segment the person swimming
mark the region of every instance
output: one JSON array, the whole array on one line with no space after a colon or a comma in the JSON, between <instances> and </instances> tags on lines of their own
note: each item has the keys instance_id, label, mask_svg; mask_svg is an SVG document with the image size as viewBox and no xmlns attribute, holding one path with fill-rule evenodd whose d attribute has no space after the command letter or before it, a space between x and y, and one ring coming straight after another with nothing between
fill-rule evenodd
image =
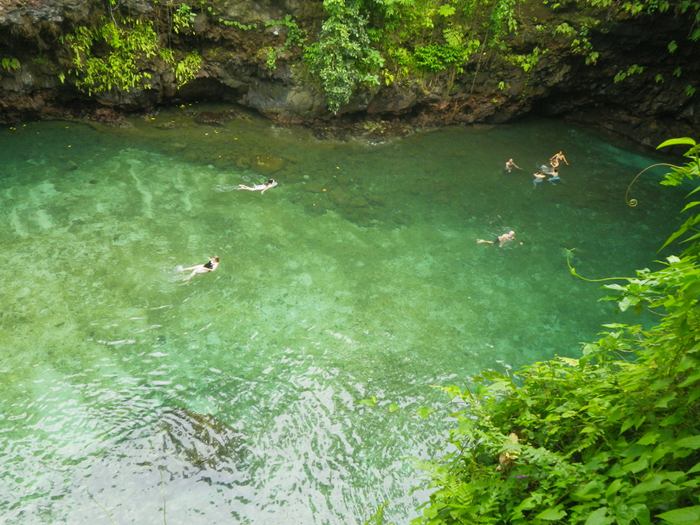
<instances>
[{"instance_id":1,"label":"person swimming","mask_svg":"<svg viewBox=\"0 0 700 525\"><path fill-rule=\"evenodd\" d=\"M563 152L564 151L560 151L554 154L549 160L550 166L555 169L559 166L560 162L562 161L567 165L569 165L568 161L565 156Z\"/></svg>"},{"instance_id":2,"label":"person swimming","mask_svg":"<svg viewBox=\"0 0 700 525\"><path fill-rule=\"evenodd\" d=\"M476 242L478 244L494 244L498 243L499 247L503 247L507 243L515 239L515 231L511 230L501 235L497 236L495 240L477 239Z\"/></svg>"},{"instance_id":3,"label":"person swimming","mask_svg":"<svg viewBox=\"0 0 700 525\"><path fill-rule=\"evenodd\" d=\"M263 193L268 189L272 188L278 185L277 181L271 178L264 183L260 184L256 184L253 186L248 186L243 184L239 184L237 188L239 190L255 191L259 191Z\"/></svg>"},{"instance_id":4,"label":"person swimming","mask_svg":"<svg viewBox=\"0 0 700 525\"><path fill-rule=\"evenodd\" d=\"M181 268L180 271L191 271L188 277L184 278L187 281L191 280L195 275L200 274L211 272L217 269L220 259L217 255L212 257L209 257L209 261L205 263L184 268Z\"/></svg>"},{"instance_id":5,"label":"person swimming","mask_svg":"<svg viewBox=\"0 0 700 525\"><path fill-rule=\"evenodd\" d=\"M557 168L553 168L553 169L550 173L550 177L547 182L553 183L557 183L561 180L559 176L559 173Z\"/></svg>"},{"instance_id":6,"label":"person swimming","mask_svg":"<svg viewBox=\"0 0 700 525\"><path fill-rule=\"evenodd\" d=\"M535 187L540 184L545 180L546 176L545 174L540 171L536 171L533 175L533 186L536 186Z\"/></svg>"},{"instance_id":7,"label":"person swimming","mask_svg":"<svg viewBox=\"0 0 700 525\"><path fill-rule=\"evenodd\" d=\"M506 161L505 165L505 169L508 173L512 173L513 168L519 169L523 169L516 164L512 158L510 158Z\"/></svg>"}]
</instances>

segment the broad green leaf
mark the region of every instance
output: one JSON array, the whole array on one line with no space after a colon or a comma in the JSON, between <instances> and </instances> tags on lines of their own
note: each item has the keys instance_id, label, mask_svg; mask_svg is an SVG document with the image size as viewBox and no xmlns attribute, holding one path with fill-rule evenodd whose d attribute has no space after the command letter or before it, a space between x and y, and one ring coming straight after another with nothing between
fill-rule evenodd
<instances>
[{"instance_id":1,"label":"broad green leaf","mask_svg":"<svg viewBox=\"0 0 700 525\"><path fill-rule=\"evenodd\" d=\"M686 145L693 146L697 143L692 138L687 137L677 138L667 140L661 143L656 149L661 149L667 147L675 145Z\"/></svg>"},{"instance_id":2,"label":"broad green leaf","mask_svg":"<svg viewBox=\"0 0 700 525\"><path fill-rule=\"evenodd\" d=\"M642 445L647 445L656 443L660 435L657 431L653 431L648 432L637 441L637 444Z\"/></svg>"},{"instance_id":3,"label":"broad green leaf","mask_svg":"<svg viewBox=\"0 0 700 525\"><path fill-rule=\"evenodd\" d=\"M700 505L697 506L687 507L676 509L657 515L657 517L668 523L675 525L697 525L700 521Z\"/></svg>"},{"instance_id":4,"label":"broad green leaf","mask_svg":"<svg viewBox=\"0 0 700 525\"><path fill-rule=\"evenodd\" d=\"M601 507L590 514L586 520L584 525L606 525L612 522L612 518L607 516L608 508L606 507Z\"/></svg>"},{"instance_id":5,"label":"broad green leaf","mask_svg":"<svg viewBox=\"0 0 700 525\"><path fill-rule=\"evenodd\" d=\"M675 442L675 446L682 448L687 448L695 450L700 448L700 435L696 435L680 439Z\"/></svg>"},{"instance_id":6,"label":"broad green leaf","mask_svg":"<svg viewBox=\"0 0 700 525\"><path fill-rule=\"evenodd\" d=\"M621 479L615 479L608 487L606 490L605 494L607 498L619 491L623 483Z\"/></svg>"},{"instance_id":7,"label":"broad green leaf","mask_svg":"<svg viewBox=\"0 0 700 525\"><path fill-rule=\"evenodd\" d=\"M550 508L545 510L536 515L534 519L538 519L546 521L557 521L564 517L567 513L563 510L555 507L556 508Z\"/></svg>"},{"instance_id":8,"label":"broad green leaf","mask_svg":"<svg viewBox=\"0 0 700 525\"><path fill-rule=\"evenodd\" d=\"M648 466L648 461L646 457L643 457L638 460L623 466L623 471L626 472L637 473L647 468Z\"/></svg>"},{"instance_id":9,"label":"broad green leaf","mask_svg":"<svg viewBox=\"0 0 700 525\"><path fill-rule=\"evenodd\" d=\"M646 493L655 491L663 488L663 483L665 480L665 476L657 474L650 479L639 484L633 487L629 494L632 495L644 494Z\"/></svg>"},{"instance_id":10,"label":"broad green leaf","mask_svg":"<svg viewBox=\"0 0 700 525\"><path fill-rule=\"evenodd\" d=\"M696 206L700 205L700 201L694 201L689 203L681 210L681 214L682 213Z\"/></svg>"}]
</instances>

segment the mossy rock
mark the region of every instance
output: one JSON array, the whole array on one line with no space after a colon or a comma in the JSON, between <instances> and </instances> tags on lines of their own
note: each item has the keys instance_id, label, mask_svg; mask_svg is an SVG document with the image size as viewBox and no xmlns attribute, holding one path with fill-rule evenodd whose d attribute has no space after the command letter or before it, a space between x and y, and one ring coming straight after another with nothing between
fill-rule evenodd
<instances>
[{"instance_id":1,"label":"mossy rock","mask_svg":"<svg viewBox=\"0 0 700 525\"><path fill-rule=\"evenodd\" d=\"M265 154L260 154L255 156L253 163L253 167L260 172L268 174L274 173L280 170L285 166L286 162L283 158Z\"/></svg>"}]
</instances>

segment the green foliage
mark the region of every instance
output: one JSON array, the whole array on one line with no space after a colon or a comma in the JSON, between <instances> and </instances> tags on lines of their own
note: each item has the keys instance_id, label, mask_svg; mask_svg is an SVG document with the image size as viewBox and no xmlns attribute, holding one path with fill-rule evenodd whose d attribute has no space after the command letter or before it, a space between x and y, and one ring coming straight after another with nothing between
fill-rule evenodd
<instances>
[{"instance_id":1,"label":"green foliage","mask_svg":"<svg viewBox=\"0 0 700 525\"><path fill-rule=\"evenodd\" d=\"M622 70L617 72L614 78L614 82L617 83L621 82L629 77L643 73L645 69L644 67L637 64L631 64L626 70Z\"/></svg>"},{"instance_id":2,"label":"green foliage","mask_svg":"<svg viewBox=\"0 0 700 525\"><path fill-rule=\"evenodd\" d=\"M386 502L381 503L377 509L372 516L365 521L363 525L383 525L385 522L384 513L386 505Z\"/></svg>"},{"instance_id":3,"label":"green foliage","mask_svg":"<svg viewBox=\"0 0 700 525\"><path fill-rule=\"evenodd\" d=\"M414 57L416 65L420 69L433 72L443 71L452 66L464 64L469 55L469 49L459 46L432 44L424 46L418 46L414 51ZM476 48L479 44L477 40Z\"/></svg>"},{"instance_id":4,"label":"green foliage","mask_svg":"<svg viewBox=\"0 0 700 525\"><path fill-rule=\"evenodd\" d=\"M514 374L487 372L476 378L470 390L449 387L451 393L459 392L464 406L454 414L456 423L450 440L456 451L432 467L435 490L416 524L483 524L530 523L605 524L698 523L700 519L700 309L700 232L700 201L690 201L683 211L691 215L669 240L684 247L680 255L667 257L657 270L639 270L636 276L606 286L621 309L644 308L658 314L658 323L648 329L640 325L609 324L597 342L584 345L582 359L557 358L528 366ZM688 164L676 168L665 178L665 184L695 183L691 196L700 192L700 146L688 137L665 142L659 147L685 147Z\"/></svg>"},{"instance_id":5,"label":"green foliage","mask_svg":"<svg viewBox=\"0 0 700 525\"><path fill-rule=\"evenodd\" d=\"M123 26L117 25L115 21L104 19L102 24L94 29L82 25L64 38L72 54L73 73L77 76L75 83L76 87L90 94L115 90L128 91L136 87L149 87L148 80L152 77L146 69L149 59L155 56L159 48L158 37L151 22L127 18L123 22ZM104 55L96 56L96 51L106 49Z\"/></svg>"},{"instance_id":6,"label":"green foliage","mask_svg":"<svg viewBox=\"0 0 700 525\"><path fill-rule=\"evenodd\" d=\"M255 24L244 24L235 20L230 20L223 18L218 18L219 22L226 27L230 27L238 29L242 31L249 31L257 28Z\"/></svg>"},{"instance_id":7,"label":"green foliage","mask_svg":"<svg viewBox=\"0 0 700 525\"><path fill-rule=\"evenodd\" d=\"M172 28L175 33L188 32L192 30L193 22L194 24L195 15L190 6L186 4L182 4L172 13Z\"/></svg>"},{"instance_id":8,"label":"green foliage","mask_svg":"<svg viewBox=\"0 0 700 525\"><path fill-rule=\"evenodd\" d=\"M526 73L531 73L539 62L540 58L545 54L539 47L535 47L529 54L521 55L511 55L511 61L519 67Z\"/></svg>"},{"instance_id":9,"label":"green foliage","mask_svg":"<svg viewBox=\"0 0 700 525\"><path fill-rule=\"evenodd\" d=\"M194 51L186 55L182 60L175 62L174 67L174 72L178 89L195 78L195 77L201 68L202 58L198 52Z\"/></svg>"},{"instance_id":10,"label":"green foliage","mask_svg":"<svg viewBox=\"0 0 700 525\"><path fill-rule=\"evenodd\" d=\"M298 24L291 15L287 15L282 19L276 19L265 22L265 27L281 27L286 29L286 36L282 51L286 51L291 48L303 45L306 39L306 33Z\"/></svg>"},{"instance_id":11,"label":"green foliage","mask_svg":"<svg viewBox=\"0 0 700 525\"><path fill-rule=\"evenodd\" d=\"M80 26L72 33L60 39L70 50L72 68L69 72L75 77L75 86L90 95L108 92L127 92L137 88L150 88L151 72L164 63L171 68L178 88L193 79L201 68L202 58L195 50L178 60L173 50L163 45L152 20L124 17L111 9L118 7L118 2L109 5L110 16L102 18L96 27ZM182 3L172 13L172 30L176 33L188 32L192 30L192 24L195 16L190 6ZM60 71L59 79L63 84L66 79L66 72Z\"/></svg>"},{"instance_id":12,"label":"green foliage","mask_svg":"<svg viewBox=\"0 0 700 525\"><path fill-rule=\"evenodd\" d=\"M17 58L13 57L2 57L0 60L0 68L6 71L13 71L17 70L21 67L21 63Z\"/></svg>"},{"instance_id":13,"label":"green foliage","mask_svg":"<svg viewBox=\"0 0 700 525\"><path fill-rule=\"evenodd\" d=\"M265 27L271 27L276 29L276 35L280 28L284 28L285 36L284 43L280 46L267 46L261 49L257 56L264 60L266 68L271 71L275 70L277 66L277 60L283 54L294 48L302 48L306 40L306 34L304 30L300 28L296 21L289 14L282 19L269 20L265 22Z\"/></svg>"},{"instance_id":14,"label":"green foliage","mask_svg":"<svg viewBox=\"0 0 700 525\"><path fill-rule=\"evenodd\" d=\"M378 72L383 64L383 60L378 52L371 47L367 27L367 20L361 15L359 3L354 0L324 0L323 6L328 16L322 25L318 41L306 48L304 58L310 70L319 80L326 97L328 108L336 114L342 106L348 103L355 90L360 86L377 86L379 82Z\"/></svg>"},{"instance_id":15,"label":"green foliage","mask_svg":"<svg viewBox=\"0 0 700 525\"><path fill-rule=\"evenodd\" d=\"M262 50L265 56L265 64L268 69L272 71L276 68L277 52L275 48L271 47L267 47Z\"/></svg>"}]
</instances>

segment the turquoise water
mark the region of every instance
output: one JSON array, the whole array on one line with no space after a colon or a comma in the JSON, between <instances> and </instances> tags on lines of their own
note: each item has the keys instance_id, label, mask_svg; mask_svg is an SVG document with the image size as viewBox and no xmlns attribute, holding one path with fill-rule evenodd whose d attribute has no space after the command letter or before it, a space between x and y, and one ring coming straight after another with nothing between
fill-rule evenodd
<instances>
[{"instance_id":1,"label":"turquoise water","mask_svg":"<svg viewBox=\"0 0 700 525\"><path fill-rule=\"evenodd\" d=\"M196 125L191 107L131 121L130 127L107 128L60 122L36 123L0 130L0 279L4 304L0 316L0 513L7 523L357 524L386 499L388 521L406 524L428 493L416 461L442 453L451 403L436 385L466 384L470 376L485 368L515 367L555 355L578 356L581 342L594 339L601 323L621 318L597 286L571 278L564 255L573 248L579 272L589 276L627 275L658 257L655 251L676 224L681 195L658 187L651 173L631 191L640 204L632 209L623 202L627 184L651 159L559 121L529 121L505 126L443 129L385 142L361 137L345 142L317 139L306 130L281 128L242 114L220 127ZM572 166L562 168L562 184L532 187L532 168L563 148ZM186 284L177 268L204 262L210 254L221 256L221 267ZM505 248L476 244L475 239L491 237L514 228L518 240ZM236 185L258 183L271 175L281 184L263 194L235 190ZM504 174L501 167L509 156L528 171Z\"/></svg>"}]
</instances>

